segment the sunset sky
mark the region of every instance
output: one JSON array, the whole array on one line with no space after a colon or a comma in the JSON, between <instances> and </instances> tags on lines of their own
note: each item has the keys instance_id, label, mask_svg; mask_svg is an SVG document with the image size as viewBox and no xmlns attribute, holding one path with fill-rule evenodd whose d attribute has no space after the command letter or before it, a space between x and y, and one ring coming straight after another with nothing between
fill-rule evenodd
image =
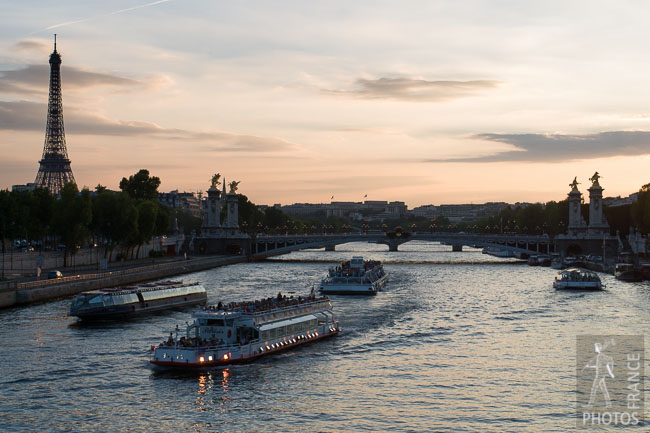
<instances>
[{"instance_id":1,"label":"sunset sky","mask_svg":"<svg viewBox=\"0 0 650 433\"><path fill-rule=\"evenodd\" d=\"M238 189L257 204L331 201L402 200L409 205L563 200L575 175L584 194L590 176L598 170L606 196L628 195L650 181L650 62L648 54L650 2L640 1L380 1L259 1L231 2L208 0L22 1L0 0L0 189L34 181L42 153L46 118L50 52L55 32L62 57L62 86L67 146L77 183L91 188L100 183L116 190L120 179L144 167L163 180L160 190L205 191L214 172L241 183Z\"/></svg>"}]
</instances>

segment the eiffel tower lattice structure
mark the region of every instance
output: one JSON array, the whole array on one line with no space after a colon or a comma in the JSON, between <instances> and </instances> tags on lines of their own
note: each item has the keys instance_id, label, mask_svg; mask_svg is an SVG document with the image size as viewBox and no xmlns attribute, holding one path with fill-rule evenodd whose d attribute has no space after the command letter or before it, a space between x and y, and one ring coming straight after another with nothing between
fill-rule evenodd
<instances>
[{"instance_id":1,"label":"eiffel tower lattice structure","mask_svg":"<svg viewBox=\"0 0 650 433\"><path fill-rule=\"evenodd\" d=\"M61 88L61 80L60 73L61 57L56 48L56 35L54 35L54 50L49 59L50 67L50 76L48 110L44 148L40 166L35 181L37 187L46 188L53 194L59 194L64 185L71 182L76 184L71 168L67 152L64 128Z\"/></svg>"}]
</instances>

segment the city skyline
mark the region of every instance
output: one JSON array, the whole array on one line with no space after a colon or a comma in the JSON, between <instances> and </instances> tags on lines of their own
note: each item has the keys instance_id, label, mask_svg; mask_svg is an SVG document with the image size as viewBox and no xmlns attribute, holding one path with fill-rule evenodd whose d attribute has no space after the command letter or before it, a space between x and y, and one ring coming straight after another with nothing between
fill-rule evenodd
<instances>
[{"instance_id":1,"label":"city skyline","mask_svg":"<svg viewBox=\"0 0 650 433\"><path fill-rule=\"evenodd\" d=\"M411 2L408 9L390 2L306 4L299 2L223 4L199 0L117 1L101 5L66 0L36 8L10 3L3 5L8 25L0 29L0 188L33 181L43 147L52 34L57 32L63 61L61 75L68 150L79 186L117 188L120 179L144 167L162 180L161 190L205 191L214 172L241 182L240 191L257 204L343 201L402 200L411 208L428 204L555 201L565 199L575 175L584 193L595 170L601 174L606 196L627 196L649 182L645 174L650 152L650 87L646 82L648 61L639 56L650 33L643 19L650 6L639 2L549 2L529 4L514 2Z\"/></svg>"}]
</instances>

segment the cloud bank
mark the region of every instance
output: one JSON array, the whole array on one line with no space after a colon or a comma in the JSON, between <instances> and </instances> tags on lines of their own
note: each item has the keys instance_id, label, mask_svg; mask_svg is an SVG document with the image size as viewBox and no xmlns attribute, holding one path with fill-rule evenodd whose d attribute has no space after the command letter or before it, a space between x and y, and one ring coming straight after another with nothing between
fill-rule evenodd
<instances>
[{"instance_id":1,"label":"cloud bank","mask_svg":"<svg viewBox=\"0 0 650 433\"><path fill-rule=\"evenodd\" d=\"M19 95L47 94L49 85L49 78L50 70L49 65L27 65L25 68L17 70L10 70L0 71L0 92ZM89 71L74 67L68 66L62 66L61 76L65 88L85 88L104 85L125 87L128 88L141 88L147 85L145 82L110 74Z\"/></svg>"},{"instance_id":2,"label":"cloud bank","mask_svg":"<svg viewBox=\"0 0 650 433\"><path fill-rule=\"evenodd\" d=\"M121 121L73 108L66 108L64 111L66 134L117 136L147 136L161 139L174 140L183 140L200 144L201 149L205 151L254 152L270 152L296 150L297 146L289 142L277 138L235 134L224 132L201 132L170 128L165 128L152 122L138 121ZM44 133L47 113L47 104L27 101L18 101L12 102L0 101L0 130L19 131L38 131Z\"/></svg>"},{"instance_id":3,"label":"cloud bank","mask_svg":"<svg viewBox=\"0 0 650 433\"><path fill-rule=\"evenodd\" d=\"M324 90L329 94L362 99L380 99L414 102L439 102L472 96L480 92L497 87L500 82L493 80L456 81L429 81L420 79L404 78L383 78L374 79L360 79L356 80L354 89L348 90Z\"/></svg>"},{"instance_id":4,"label":"cloud bank","mask_svg":"<svg viewBox=\"0 0 650 433\"><path fill-rule=\"evenodd\" d=\"M650 154L650 131L610 131L601 133L572 135L556 134L497 134L489 133L476 135L471 138L513 145L515 149L490 155L478 157L466 157L446 159L427 159L426 162L508 162L512 161L529 162L561 162L619 156L636 156Z\"/></svg>"}]
</instances>

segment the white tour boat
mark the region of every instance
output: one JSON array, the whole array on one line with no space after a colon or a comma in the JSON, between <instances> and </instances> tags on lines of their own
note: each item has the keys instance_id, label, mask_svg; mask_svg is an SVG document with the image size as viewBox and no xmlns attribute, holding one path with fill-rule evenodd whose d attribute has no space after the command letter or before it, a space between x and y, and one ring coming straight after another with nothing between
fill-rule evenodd
<instances>
[{"instance_id":1,"label":"white tour boat","mask_svg":"<svg viewBox=\"0 0 650 433\"><path fill-rule=\"evenodd\" d=\"M257 358L338 334L342 330L333 312L330 300L326 297L318 298L312 294L308 297L288 298L279 294L276 298L213 306L202 308L193 314L194 322L188 325L183 336L179 337L179 329L176 327L176 335L170 333L169 339L158 346L152 346L153 355L150 362L157 366L180 367L203 367L247 362Z\"/></svg>"},{"instance_id":2,"label":"white tour boat","mask_svg":"<svg viewBox=\"0 0 650 433\"><path fill-rule=\"evenodd\" d=\"M180 281L164 281L164 282L140 284L141 285L101 289L80 293L73 299L70 310L69 315L78 317L85 320L117 318L177 307L185 307L200 304L205 304L207 300L207 293L204 287L198 283L184 283Z\"/></svg>"},{"instance_id":3,"label":"white tour boat","mask_svg":"<svg viewBox=\"0 0 650 433\"><path fill-rule=\"evenodd\" d=\"M383 269L381 262L372 260L365 260L360 256L355 256L349 261L344 262L340 265L329 269L327 277L322 280L320 287L321 292L327 294L357 294L374 295L385 285L388 280L388 276Z\"/></svg>"},{"instance_id":4,"label":"white tour boat","mask_svg":"<svg viewBox=\"0 0 650 433\"><path fill-rule=\"evenodd\" d=\"M598 275L594 272L589 271L577 268L570 268L560 272L555 278L552 286L557 289L590 290L601 290L605 287L602 283Z\"/></svg>"}]
</instances>

